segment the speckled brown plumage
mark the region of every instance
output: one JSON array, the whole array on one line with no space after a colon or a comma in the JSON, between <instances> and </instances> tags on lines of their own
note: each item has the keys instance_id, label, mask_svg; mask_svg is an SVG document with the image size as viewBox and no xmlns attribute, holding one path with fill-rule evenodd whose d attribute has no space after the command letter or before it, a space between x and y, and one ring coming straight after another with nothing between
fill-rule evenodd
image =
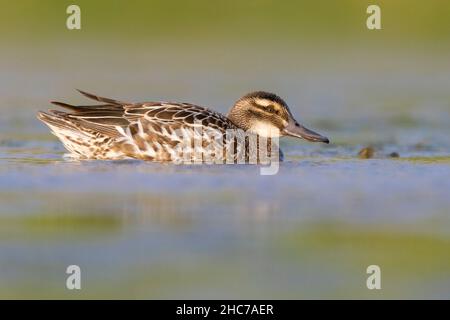
<instances>
[{"instance_id":1,"label":"speckled brown plumage","mask_svg":"<svg viewBox=\"0 0 450 320\"><path fill-rule=\"evenodd\" d=\"M97 105L77 106L59 102L51 102L56 105L70 110L70 112L53 110L38 113L38 118L43 121L62 142L72 157L79 159L98 159L111 160L132 158L155 161L174 161L179 155L175 151L182 146L184 161L204 162L205 155L224 156L228 153L233 154L234 160L242 152L246 153L245 158L249 159L249 151L248 138L240 141L245 141L244 145L239 145L236 139L229 141L224 137L227 130L243 130L252 135L258 135L261 126L283 130L292 116L285 102L276 95L259 91L245 96L238 100L228 116L223 115L210 109L189 103L157 102L130 103L106 98L80 91L85 96L102 103ZM217 147L215 152L207 154L208 145ZM200 145L195 143L200 138ZM261 146L258 140L257 149Z\"/></svg>"}]
</instances>

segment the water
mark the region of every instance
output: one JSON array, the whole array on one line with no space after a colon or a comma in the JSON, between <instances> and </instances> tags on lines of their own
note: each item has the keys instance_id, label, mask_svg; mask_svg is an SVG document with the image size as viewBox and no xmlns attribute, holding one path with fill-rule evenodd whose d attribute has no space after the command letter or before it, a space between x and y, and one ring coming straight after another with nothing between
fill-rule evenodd
<instances>
[{"instance_id":1,"label":"water","mask_svg":"<svg viewBox=\"0 0 450 320\"><path fill-rule=\"evenodd\" d=\"M431 60L420 57L378 58L374 66L352 61L320 64L320 57L311 65L299 49L268 65L264 63L265 56L250 60L253 51L243 52L241 58L249 64L237 63L234 53L225 54L220 62L186 53L183 61L175 61L161 49L150 57L136 53L131 61L121 60L123 53L113 53L96 65L83 55L63 58L58 51L45 58L38 53L22 53L8 56L8 63L3 62L0 78L0 226L0 298L450 298L450 97L448 93L448 61L438 56ZM170 99L204 104L223 112L246 90L272 88L289 102L293 112L304 124L330 137L333 143L327 146L286 139L281 143L286 159L275 176L260 176L258 166L244 165L211 166L159 164L136 161L95 161L75 162L63 160L64 148L35 117L35 111L47 108L49 99L86 102L71 90L75 87L126 100ZM80 265L82 272L82 291L73 292L65 289L65 268L71 264ZM380 265L382 272L382 291L371 291L366 288L366 267L373 264ZM375 148L375 159L358 159L358 150L369 145ZM391 152L398 152L399 158L390 157ZM283 75L268 79L266 74Z\"/></svg>"}]
</instances>

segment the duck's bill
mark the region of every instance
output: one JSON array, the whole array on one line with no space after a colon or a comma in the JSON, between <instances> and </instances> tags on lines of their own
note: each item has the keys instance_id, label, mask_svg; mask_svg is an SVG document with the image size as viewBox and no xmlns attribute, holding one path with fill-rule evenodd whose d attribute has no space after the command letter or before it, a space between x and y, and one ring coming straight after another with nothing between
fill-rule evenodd
<instances>
[{"instance_id":1,"label":"duck's bill","mask_svg":"<svg viewBox=\"0 0 450 320\"><path fill-rule=\"evenodd\" d=\"M293 123L291 126L291 124L286 127L283 131L284 135L300 138L310 141L314 142L318 142L329 143L329 139L328 138L317 133L301 125Z\"/></svg>"}]
</instances>

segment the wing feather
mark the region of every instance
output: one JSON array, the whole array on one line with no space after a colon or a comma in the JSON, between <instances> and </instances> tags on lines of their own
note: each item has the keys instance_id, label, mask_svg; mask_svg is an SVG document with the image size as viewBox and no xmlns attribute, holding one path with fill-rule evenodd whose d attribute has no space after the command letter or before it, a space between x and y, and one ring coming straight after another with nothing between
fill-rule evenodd
<instances>
[{"instance_id":1,"label":"wing feather","mask_svg":"<svg viewBox=\"0 0 450 320\"><path fill-rule=\"evenodd\" d=\"M139 146L146 146L145 141L155 148L162 148L173 145L181 141L176 135L176 130L186 130L199 125L224 132L228 128L237 128L228 118L221 114L207 108L187 103L157 102L129 103L102 97L79 90L78 91L87 97L103 103L98 105L72 105L62 102L51 102L56 105L70 110L70 112L64 112L56 110L51 110L52 117L40 117L44 121L61 122L58 124L71 125L81 131L85 130L91 133L96 133L115 138L126 136L139 142Z\"/></svg>"}]
</instances>

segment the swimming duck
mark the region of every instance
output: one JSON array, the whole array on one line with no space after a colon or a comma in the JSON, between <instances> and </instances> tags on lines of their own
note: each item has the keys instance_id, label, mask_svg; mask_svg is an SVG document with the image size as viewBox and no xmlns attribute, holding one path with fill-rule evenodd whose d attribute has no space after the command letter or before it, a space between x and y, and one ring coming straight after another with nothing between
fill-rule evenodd
<instances>
[{"instance_id":1,"label":"swimming duck","mask_svg":"<svg viewBox=\"0 0 450 320\"><path fill-rule=\"evenodd\" d=\"M80 106L54 101L50 103L70 110L72 112L64 112L57 110L49 110L49 112L39 112L38 116L62 142L72 157L79 159L100 159L105 160L138 159L156 161L175 161L175 150L181 146L191 148L190 161L204 161L205 142L199 145L180 137L180 132L192 138L197 134L194 130L224 134L230 130L240 130L252 135L268 139L289 136L316 142L329 143L329 139L304 127L295 120L285 101L275 94L262 91L252 92L240 98L231 109L227 116L204 107L188 103L156 102L131 103L102 97L79 90L82 95L102 103L95 105L86 105ZM237 154L236 146L226 144L220 145ZM210 142L215 139L209 134L205 141ZM243 149L248 152L248 138ZM198 133L204 139L205 133ZM223 142L221 137L217 141Z\"/></svg>"}]
</instances>

